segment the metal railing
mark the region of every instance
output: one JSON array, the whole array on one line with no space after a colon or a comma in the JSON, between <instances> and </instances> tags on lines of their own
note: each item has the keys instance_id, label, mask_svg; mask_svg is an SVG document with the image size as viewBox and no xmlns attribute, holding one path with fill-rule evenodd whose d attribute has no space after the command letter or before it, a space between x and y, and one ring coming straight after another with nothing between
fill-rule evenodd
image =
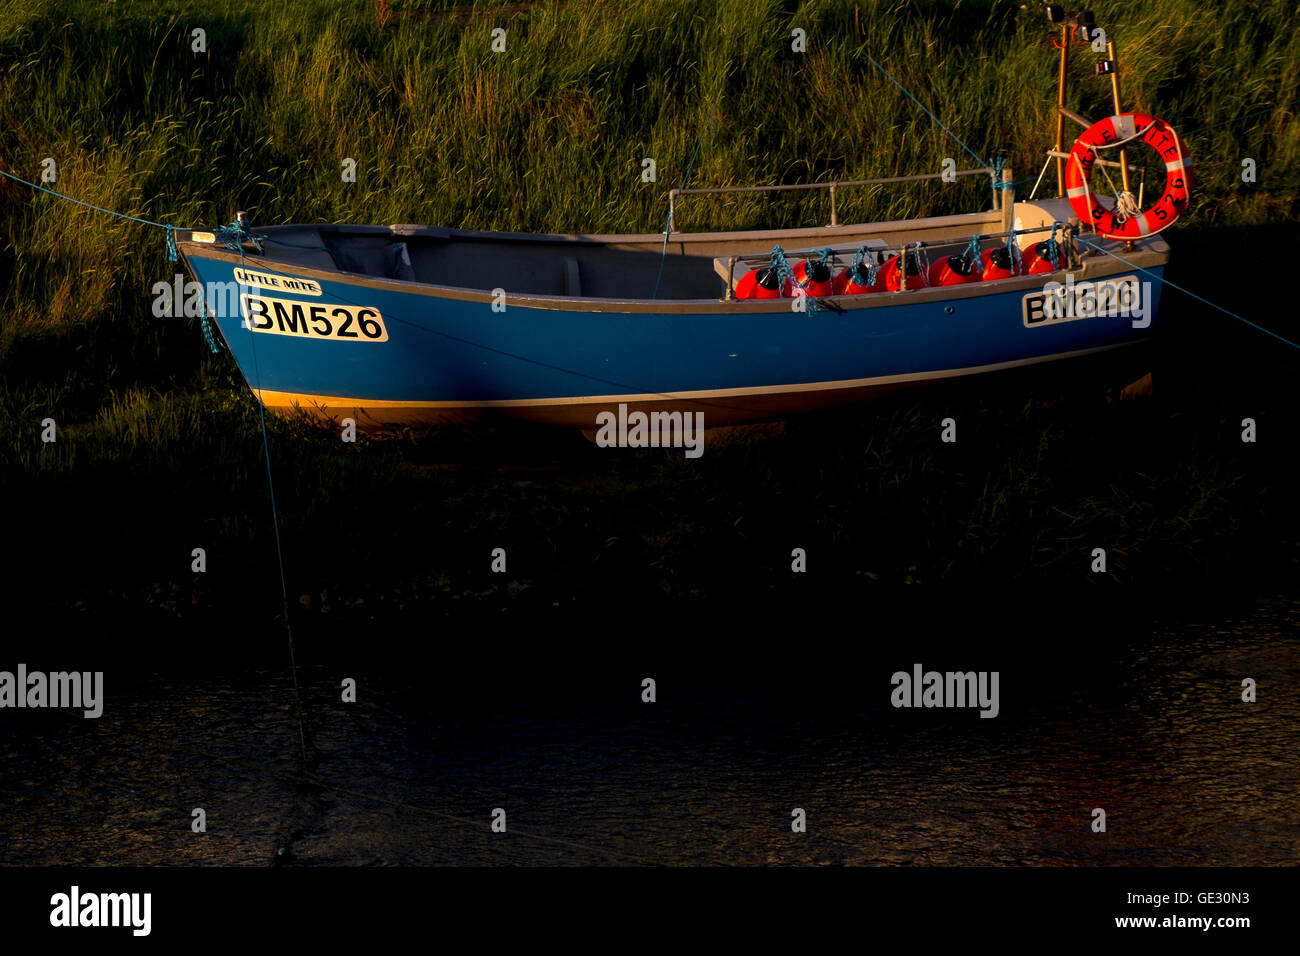
<instances>
[{"instance_id":1,"label":"metal railing","mask_svg":"<svg viewBox=\"0 0 1300 956\"><path fill-rule=\"evenodd\" d=\"M675 188L669 191L669 211L667 232L671 234L674 230L677 197L687 195L756 192L767 192L824 189L830 190L830 226L839 226L837 207L837 188L892 184L937 179L943 179L948 176L988 175L991 179L996 173L992 166L944 173L938 173L848 181L835 181L823 183L807 183L783 185L719 187L681 189ZM994 188L996 209L1000 208L1001 199L1000 190Z\"/></svg>"}]
</instances>

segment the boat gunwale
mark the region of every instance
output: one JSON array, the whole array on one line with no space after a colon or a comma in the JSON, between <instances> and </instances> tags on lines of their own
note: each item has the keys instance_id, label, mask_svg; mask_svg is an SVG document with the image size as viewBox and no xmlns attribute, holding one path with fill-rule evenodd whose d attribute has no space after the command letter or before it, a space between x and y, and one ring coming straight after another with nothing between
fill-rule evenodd
<instances>
[{"instance_id":1,"label":"boat gunwale","mask_svg":"<svg viewBox=\"0 0 1300 956\"><path fill-rule=\"evenodd\" d=\"M925 287L896 292L879 292L825 297L819 301L832 302L849 311L896 307L911 303L944 302L985 297L1002 293L1040 289L1054 278L1074 274L1076 282L1165 266L1168 260L1167 250L1147 249L1127 254L1128 263L1100 254L1084 258L1081 268L949 286ZM379 278L359 273L314 268L287 261L259 257L255 258L197 243L185 242L177 245L183 257L214 260L256 271L263 271L409 295L491 304L498 301L491 291L397 279ZM624 299L527 294L513 295L506 293L506 305L551 311L647 314L725 314L792 313L792 299L677 299Z\"/></svg>"},{"instance_id":2,"label":"boat gunwale","mask_svg":"<svg viewBox=\"0 0 1300 956\"><path fill-rule=\"evenodd\" d=\"M663 244L664 232L634 234L540 233L476 230L414 224L375 225L338 223L298 223L258 227L251 231L257 234L308 232L353 233L359 235L390 235L398 238L419 237L492 241L518 241L548 243L578 243L607 246ZM778 229L695 232L674 231L668 234L669 244L704 242L767 242L780 237L799 238L854 235L870 231L887 232L929 230L979 223L1000 222L1001 212L984 210L973 212L905 220ZM203 230L177 230L177 242L191 242L188 236Z\"/></svg>"},{"instance_id":3,"label":"boat gunwale","mask_svg":"<svg viewBox=\"0 0 1300 956\"><path fill-rule=\"evenodd\" d=\"M822 297L826 301L850 311L894 307L910 303L947 302L1040 288L1057 276L1074 275L1076 281L1165 266L1169 257L1169 244L1157 233L1142 239L1140 247L1125 255L1126 263L1101 251L1085 255L1079 268L993 280L997 288L983 281L958 285ZM259 254L255 257L191 239L191 231L177 231L177 247L187 262L191 256L255 269L395 293L490 304L498 301L492 290L370 275L336 268L321 268ZM637 314L718 314L793 313L791 298L761 299L711 298L617 298L530 293L513 295L506 291L506 305L550 311ZM928 241L930 245L959 243L979 232L978 225L1002 223L1002 211L981 210L937 217L795 229L669 234L668 245L679 246L683 255L687 244L752 242L757 246L781 239L830 238L898 232L924 232L946 229L972 229L970 234ZM664 246L665 234L552 234L479 231L407 224L387 226L319 223L270 226L255 230L274 241L274 234L306 233L404 238L415 236L476 241L567 243L615 248L636 245ZM763 255L763 250L735 255ZM1016 204L1033 207L1033 200Z\"/></svg>"}]
</instances>

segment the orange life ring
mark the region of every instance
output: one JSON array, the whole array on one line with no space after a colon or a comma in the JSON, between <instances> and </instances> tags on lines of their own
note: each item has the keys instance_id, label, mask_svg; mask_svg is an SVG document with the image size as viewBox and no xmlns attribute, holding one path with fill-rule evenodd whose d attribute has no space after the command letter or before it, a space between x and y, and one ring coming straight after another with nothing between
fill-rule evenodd
<instances>
[{"instance_id":1,"label":"orange life ring","mask_svg":"<svg viewBox=\"0 0 1300 956\"><path fill-rule=\"evenodd\" d=\"M1066 190L1071 207L1084 223L1092 224L1098 234L1106 238L1135 239L1160 232L1174 222L1187 207L1194 178L1193 163L1184 145L1173 128L1163 121L1141 113L1130 113L1106 118L1092 125L1076 140L1067 163ZM1150 209L1127 215L1116 209L1105 209L1091 190L1090 176L1097 159L1097 149L1116 146L1139 138L1155 149L1165 162L1167 178L1164 193Z\"/></svg>"}]
</instances>

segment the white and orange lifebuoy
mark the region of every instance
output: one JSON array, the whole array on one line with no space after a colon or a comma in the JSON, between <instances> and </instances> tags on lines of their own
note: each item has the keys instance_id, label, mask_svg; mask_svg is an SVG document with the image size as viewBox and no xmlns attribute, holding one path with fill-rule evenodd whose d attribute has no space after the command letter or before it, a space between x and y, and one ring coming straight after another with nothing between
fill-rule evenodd
<instances>
[{"instance_id":1,"label":"white and orange lifebuoy","mask_svg":"<svg viewBox=\"0 0 1300 956\"><path fill-rule=\"evenodd\" d=\"M1098 234L1106 238L1136 239L1159 232L1171 225L1187 207L1194 178L1193 162L1177 133L1165 121L1140 113L1129 113L1106 118L1093 124L1076 140L1067 163L1066 189L1071 207L1084 223L1091 224ZM1158 201L1147 211L1104 208L1091 188L1090 177L1100 148L1117 147L1137 139L1153 147L1165 162L1167 178L1164 192Z\"/></svg>"}]
</instances>

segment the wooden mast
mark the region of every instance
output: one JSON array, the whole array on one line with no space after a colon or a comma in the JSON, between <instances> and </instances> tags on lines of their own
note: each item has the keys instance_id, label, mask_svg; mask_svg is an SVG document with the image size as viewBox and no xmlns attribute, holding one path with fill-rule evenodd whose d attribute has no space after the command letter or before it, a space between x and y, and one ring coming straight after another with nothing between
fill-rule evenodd
<instances>
[{"instance_id":1,"label":"wooden mast","mask_svg":"<svg viewBox=\"0 0 1300 956\"><path fill-rule=\"evenodd\" d=\"M1056 119L1055 145L1058 188L1058 197L1065 197L1065 160L1061 155L1064 145L1064 117L1069 50L1072 28L1070 23L1062 22L1061 29L1060 56L1058 78L1058 107Z\"/></svg>"},{"instance_id":2,"label":"wooden mast","mask_svg":"<svg viewBox=\"0 0 1300 956\"><path fill-rule=\"evenodd\" d=\"M1111 69L1110 73L1114 114L1116 116L1121 115L1121 109L1117 61L1113 42L1107 41L1107 53ZM1123 189L1125 193L1131 193L1126 151L1124 147L1120 147L1119 152Z\"/></svg>"}]
</instances>

